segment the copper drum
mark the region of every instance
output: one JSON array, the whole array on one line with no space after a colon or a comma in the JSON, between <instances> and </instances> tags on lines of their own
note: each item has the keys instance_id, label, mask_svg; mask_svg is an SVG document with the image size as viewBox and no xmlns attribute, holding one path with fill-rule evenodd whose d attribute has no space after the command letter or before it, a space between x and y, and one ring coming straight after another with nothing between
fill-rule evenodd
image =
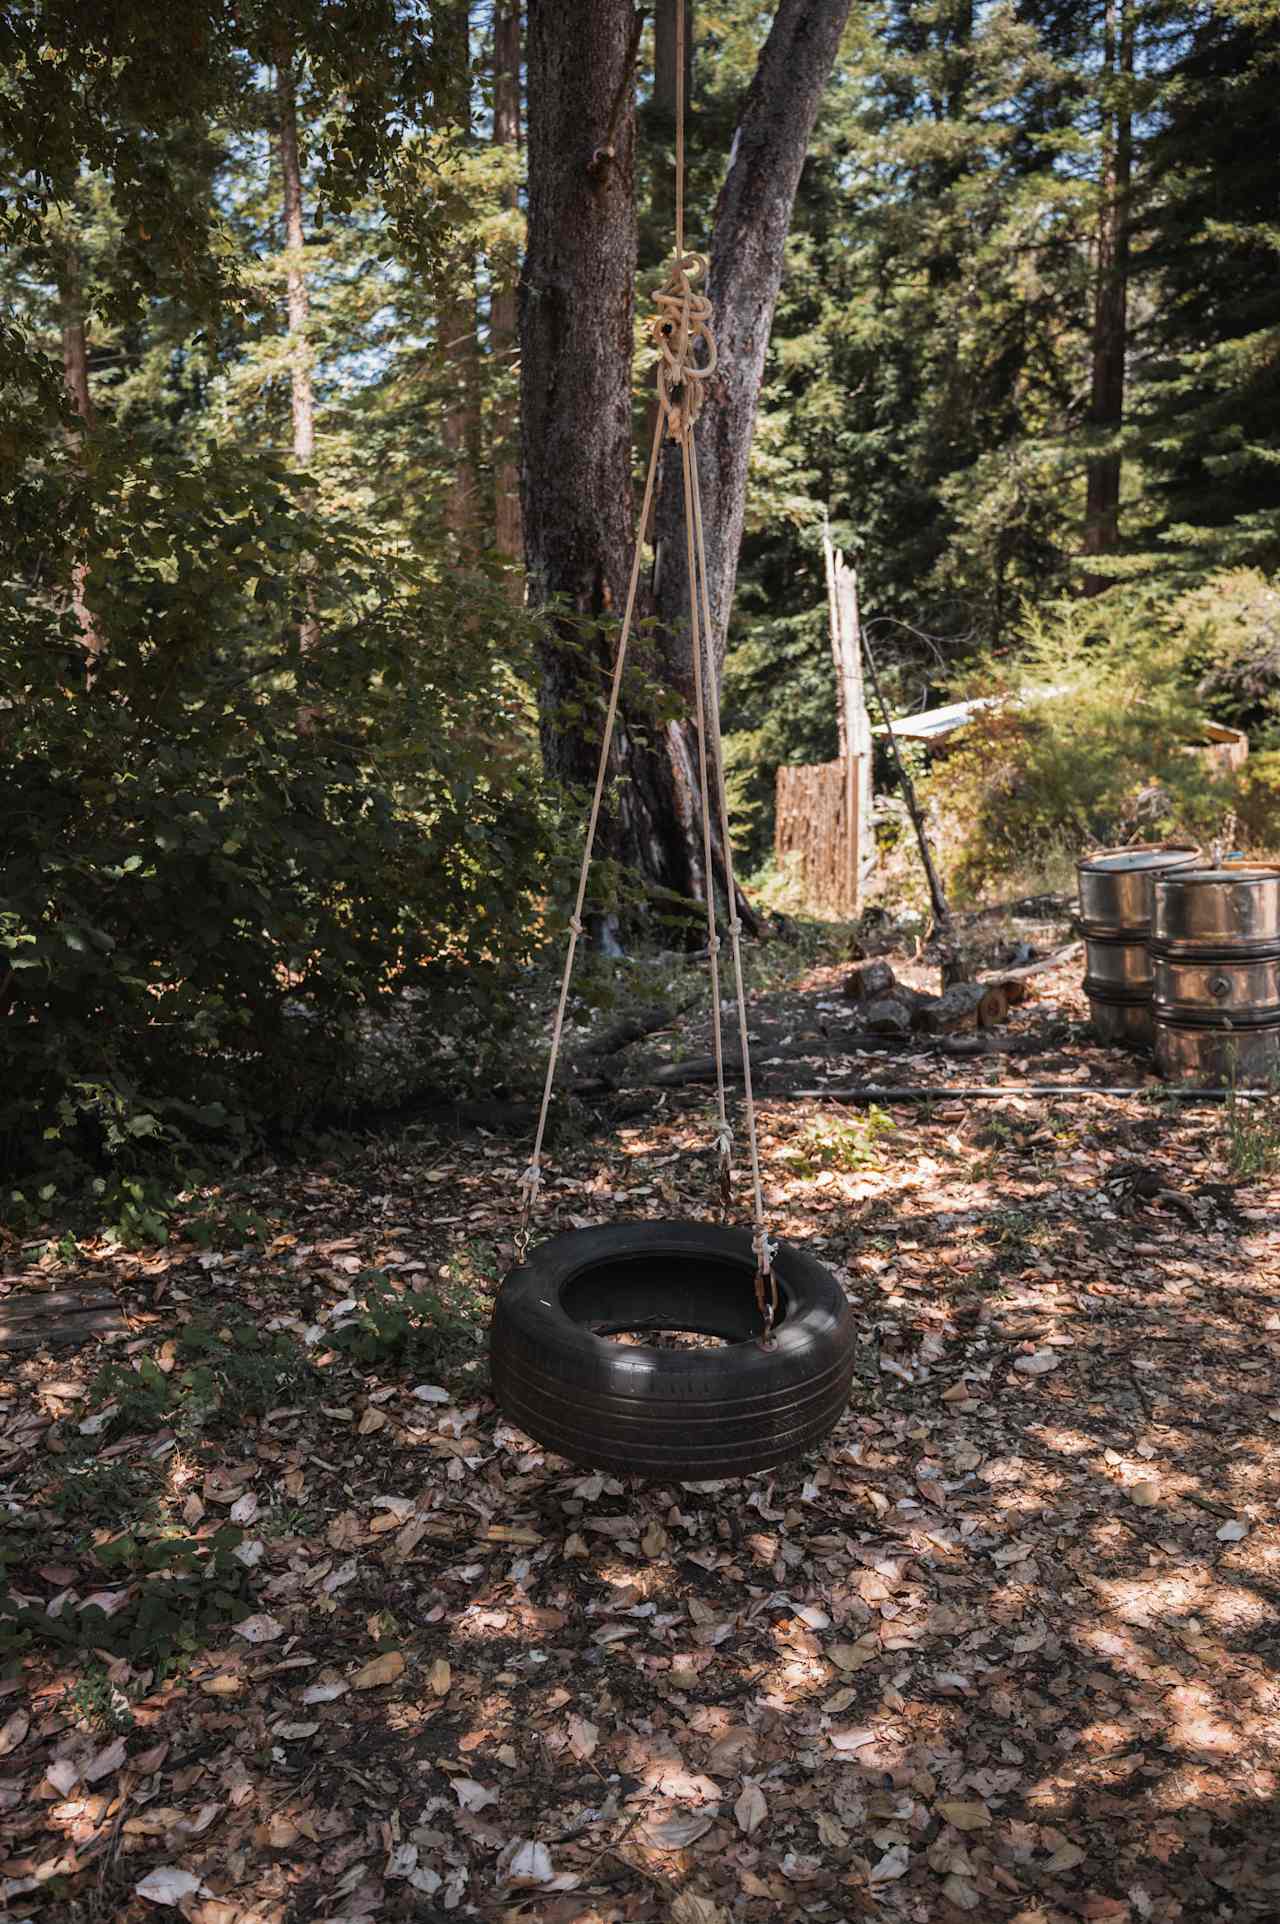
<instances>
[{"instance_id":1,"label":"copper drum","mask_svg":"<svg viewBox=\"0 0 1280 1924\"><path fill-rule=\"evenodd\" d=\"M1201 859L1201 851L1193 845L1153 844L1098 851L1082 859L1078 866L1080 925L1086 941L1085 991L1090 1000L1093 1032L1102 1041L1149 1048L1153 1041L1153 974L1148 952L1157 877L1169 871L1192 866Z\"/></svg>"},{"instance_id":2,"label":"copper drum","mask_svg":"<svg viewBox=\"0 0 1280 1924\"><path fill-rule=\"evenodd\" d=\"M1280 867L1233 862L1221 868L1193 867L1160 879L1156 887L1151 948L1154 978L1155 1049L1157 1066L1169 1080L1214 1086L1266 1084L1280 1076Z\"/></svg>"}]
</instances>

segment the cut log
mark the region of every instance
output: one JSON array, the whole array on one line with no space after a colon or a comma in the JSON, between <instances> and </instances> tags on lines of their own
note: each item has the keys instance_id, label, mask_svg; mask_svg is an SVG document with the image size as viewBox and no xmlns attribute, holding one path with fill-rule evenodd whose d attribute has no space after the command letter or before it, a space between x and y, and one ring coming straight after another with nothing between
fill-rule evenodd
<instances>
[{"instance_id":1,"label":"cut log","mask_svg":"<svg viewBox=\"0 0 1280 1924\"><path fill-rule=\"evenodd\" d=\"M847 976L843 985L843 994L849 999L855 1001L866 1001L896 994L899 986L893 969L883 960L873 960L854 970Z\"/></svg>"},{"instance_id":2,"label":"cut log","mask_svg":"<svg viewBox=\"0 0 1280 1924\"><path fill-rule=\"evenodd\" d=\"M677 1017L693 1006L695 998L688 998L676 1007L666 1004L657 1005L644 1009L610 1026L586 1044L583 1053L592 1056L612 1055L633 1043L673 1024Z\"/></svg>"},{"instance_id":3,"label":"cut log","mask_svg":"<svg viewBox=\"0 0 1280 1924\"><path fill-rule=\"evenodd\" d=\"M890 996L880 996L863 1004L861 1011L862 1021L867 1030L874 1034L906 1036L916 1027L917 1011L899 990Z\"/></svg>"},{"instance_id":4,"label":"cut log","mask_svg":"<svg viewBox=\"0 0 1280 1924\"><path fill-rule=\"evenodd\" d=\"M996 1027L1007 1018L1009 1003L1001 985L985 983L954 984L919 1012L920 1027L931 1035L946 1035L974 1027L985 1029Z\"/></svg>"},{"instance_id":5,"label":"cut log","mask_svg":"<svg viewBox=\"0 0 1280 1924\"><path fill-rule=\"evenodd\" d=\"M111 1293L64 1291L21 1291L0 1300L0 1351L14 1352L64 1344L80 1344L95 1335L126 1332L127 1325L123 1309Z\"/></svg>"},{"instance_id":6,"label":"cut log","mask_svg":"<svg viewBox=\"0 0 1280 1924\"><path fill-rule=\"evenodd\" d=\"M1063 946L1046 956L1025 964L1007 969L983 972L978 978L979 983L994 984L1005 989L1011 1002L1022 1002L1028 993L1026 986L1029 978L1070 961L1083 952L1084 942L1077 940Z\"/></svg>"}]
</instances>

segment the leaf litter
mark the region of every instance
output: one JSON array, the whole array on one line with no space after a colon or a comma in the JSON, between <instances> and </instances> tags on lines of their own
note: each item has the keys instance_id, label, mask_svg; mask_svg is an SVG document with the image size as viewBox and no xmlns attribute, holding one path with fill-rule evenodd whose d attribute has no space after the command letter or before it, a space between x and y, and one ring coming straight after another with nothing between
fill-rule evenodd
<instances>
[{"instance_id":1,"label":"leaf litter","mask_svg":"<svg viewBox=\"0 0 1280 1924\"><path fill-rule=\"evenodd\" d=\"M6 1257L5 1285L109 1284L128 1308L127 1335L71 1356L0 1359L0 1477L10 1526L0 1622L0 1916L293 1924L300 1919L478 1917L506 1924L679 1924L972 1916L1011 1924L1266 1919L1280 1914L1280 1686L1275 1671L1280 1228L1266 1186L1224 1182L1212 1111L1169 1112L1075 1028L1060 1061L1043 1001L1079 1022L1079 989L1066 974L1017 1012L1054 1078L1135 1083L1132 1100L1061 1106L1021 1095L980 1109L947 1099L972 1066L908 1057L903 1080L937 1079L939 1102L837 1152L852 1115L817 1102L762 1102L762 1152L776 1232L813 1248L844 1281L864 1344L848 1415L820 1453L775 1475L708 1487L646 1485L573 1469L499 1418L486 1395L482 1329L509 1240L520 1146L428 1136L353 1146L342 1160L245 1178L242 1194L261 1225L215 1252L176 1242L133 1255L110 1243ZM567 1141L549 1174L545 1229L668 1212L713 1217L701 1097L675 1098L641 1122ZM205 1382L192 1338L243 1324L283 1345L273 1380ZM816 1024L835 1006L839 971L817 969L752 1010L779 1031Z\"/></svg>"}]
</instances>

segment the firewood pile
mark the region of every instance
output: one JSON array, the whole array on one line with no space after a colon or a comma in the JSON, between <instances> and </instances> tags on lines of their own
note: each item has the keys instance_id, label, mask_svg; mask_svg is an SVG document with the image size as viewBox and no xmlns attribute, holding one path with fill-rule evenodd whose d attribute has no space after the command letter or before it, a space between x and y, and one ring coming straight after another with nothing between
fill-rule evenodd
<instances>
[{"instance_id":1,"label":"firewood pile","mask_svg":"<svg viewBox=\"0 0 1280 1924\"><path fill-rule=\"evenodd\" d=\"M955 983L936 996L901 983L887 961L871 960L850 972L843 986L845 996L857 1006L860 1026L872 1035L905 1036L916 1033L937 1037L997 1028L1006 1020L1010 1007L1022 1003L1028 996L1027 970L1016 970L974 981Z\"/></svg>"}]
</instances>

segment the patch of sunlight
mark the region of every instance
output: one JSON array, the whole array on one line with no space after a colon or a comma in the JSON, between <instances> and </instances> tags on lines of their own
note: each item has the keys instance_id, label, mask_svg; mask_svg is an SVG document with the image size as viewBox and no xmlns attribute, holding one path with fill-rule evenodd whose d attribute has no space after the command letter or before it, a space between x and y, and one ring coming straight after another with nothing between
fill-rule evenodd
<instances>
[{"instance_id":1,"label":"patch of sunlight","mask_svg":"<svg viewBox=\"0 0 1280 1924\"><path fill-rule=\"evenodd\" d=\"M174 1498L178 1498L192 1482L199 1480L202 1474L200 1468L185 1457L180 1449L176 1449L170 1459L167 1482L170 1493Z\"/></svg>"},{"instance_id":2,"label":"patch of sunlight","mask_svg":"<svg viewBox=\"0 0 1280 1924\"><path fill-rule=\"evenodd\" d=\"M834 1687L836 1681L830 1665L820 1658L813 1658L786 1652L756 1676L756 1683L761 1699L773 1708L790 1708L820 1692Z\"/></svg>"},{"instance_id":3,"label":"patch of sunlight","mask_svg":"<svg viewBox=\"0 0 1280 1924\"><path fill-rule=\"evenodd\" d=\"M1029 1427L1029 1433L1046 1447L1060 1454L1073 1457L1094 1454L1098 1447L1096 1438L1078 1430L1063 1426L1041 1424Z\"/></svg>"},{"instance_id":4,"label":"patch of sunlight","mask_svg":"<svg viewBox=\"0 0 1280 1924\"><path fill-rule=\"evenodd\" d=\"M1110 1625L1099 1624L1081 1628L1076 1634L1078 1644L1123 1676L1131 1679L1148 1680L1152 1674L1150 1661L1146 1653L1130 1631Z\"/></svg>"},{"instance_id":5,"label":"patch of sunlight","mask_svg":"<svg viewBox=\"0 0 1280 1924\"><path fill-rule=\"evenodd\" d=\"M1275 1605L1247 1587L1233 1583L1229 1585L1218 1584L1197 1606L1199 1618L1208 1620L1220 1631L1237 1632L1273 1627L1275 1622Z\"/></svg>"},{"instance_id":6,"label":"patch of sunlight","mask_svg":"<svg viewBox=\"0 0 1280 1924\"><path fill-rule=\"evenodd\" d=\"M1164 1701L1169 1714L1171 1740L1186 1750L1216 1758L1234 1757L1245 1748L1251 1719L1242 1730L1238 1722L1220 1703L1212 1691L1203 1684L1189 1683L1177 1686L1168 1692Z\"/></svg>"},{"instance_id":7,"label":"patch of sunlight","mask_svg":"<svg viewBox=\"0 0 1280 1924\"><path fill-rule=\"evenodd\" d=\"M1213 1581L1210 1573L1202 1566L1191 1565L1176 1571L1163 1570L1147 1573L1135 1573L1119 1578L1095 1578L1091 1586L1096 1598L1110 1610L1119 1623L1142 1628L1175 1627L1180 1620L1202 1607L1205 1591Z\"/></svg>"}]
</instances>

